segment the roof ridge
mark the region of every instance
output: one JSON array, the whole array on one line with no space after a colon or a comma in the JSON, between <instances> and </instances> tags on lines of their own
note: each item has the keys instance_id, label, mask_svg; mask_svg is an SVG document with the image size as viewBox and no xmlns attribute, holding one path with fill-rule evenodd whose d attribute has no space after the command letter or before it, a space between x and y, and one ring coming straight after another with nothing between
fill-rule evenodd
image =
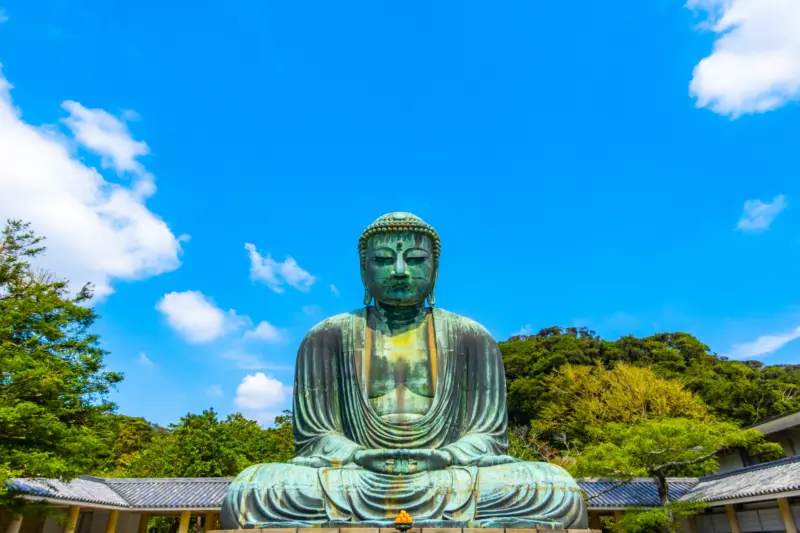
<instances>
[{"instance_id":1,"label":"roof ridge","mask_svg":"<svg viewBox=\"0 0 800 533\"><path fill-rule=\"evenodd\" d=\"M103 478L105 484L123 484L146 483L195 483L199 482L216 483L229 483L233 481L234 477L167 477L163 478L141 477L135 478Z\"/></svg>"},{"instance_id":2,"label":"roof ridge","mask_svg":"<svg viewBox=\"0 0 800 533\"><path fill-rule=\"evenodd\" d=\"M580 482L599 483L619 483L621 486L630 483L649 483L653 482L654 477L641 477L631 478L627 480L623 480L611 478L587 477L582 478L576 478L576 481ZM667 483L694 482L698 482L700 478L694 477L667 477Z\"/></svg>"},{"instance_id":3,"label":"roof ridge","mask_svg":"<svg viewBox=\"0 0 800 533\"><path fill-rule=\"evenodd\" d=\"M709 475L699 478L701 482L719 479L736 475L748 472L751 472L797 462L800 462L800 455L795 455L776 460L749 466L723 473Z\"/></svg>"},{"instance_id":4,"label":"roof ridge","mask_svg":"<svg viewBox=\"0 0 800 533\"><path fill-rule=\"evenodd\" d=\"M750 429L764 424L800 413L800 409L780 414L773 415L757 421L753 423L743 426L742 429Z\"/></svg>"},{"instance_id":5,"label":"roof ridge","mask_svg":"<svg viewBox=\"0 0 800 533\"><path fill-rule=\"evenodd\" d=\"M84 475L86 476L80 476L79 478L87 481L101 483L118 496L126 503L128 507L133 507L133 504L122 494L113 487L106 482L110 478L105 478L98 476Z\"/></svg>"}]
</instances>

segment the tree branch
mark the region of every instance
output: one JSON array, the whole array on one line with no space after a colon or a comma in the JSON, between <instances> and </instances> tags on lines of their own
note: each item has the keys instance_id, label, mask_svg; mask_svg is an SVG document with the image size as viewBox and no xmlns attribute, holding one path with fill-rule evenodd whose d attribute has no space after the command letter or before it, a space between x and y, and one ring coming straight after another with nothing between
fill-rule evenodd
<instances>
[{"instance_id":1,"label":"tree branch","mask_svg":"<svg viewBox=\"0 0 800 533\"><path fill-rule=\"evenodd\" d=\"M709 453L691 460L670 462L659 466L652 469L653 472L662 472L669 468L677 468L691 465L699 463L709 459L724 449L725 448L721 448L721 449L713 451Z\"/></svg>"}]
</instances>

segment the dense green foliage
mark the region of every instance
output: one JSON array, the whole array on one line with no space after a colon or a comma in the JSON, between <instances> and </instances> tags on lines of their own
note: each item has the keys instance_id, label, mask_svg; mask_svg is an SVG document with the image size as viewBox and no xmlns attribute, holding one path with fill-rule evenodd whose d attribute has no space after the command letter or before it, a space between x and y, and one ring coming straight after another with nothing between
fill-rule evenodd
<instances>
[{"instance_id":1,"label":"dense green foliage","mask_svg":"<svg viewBox=\"0 0 800 533\"><path fill-rule=\"evenodd\" d=\"M167 430L152 437L147 445L128 456L127 464L120 464L114 474L118 476L141 477L227 477L234 476L250 465L262 462L278 462L290 460L293 450L291 418L288 412L276 418L276 427L265 429L256 422L245 418L240 414L233 414L224 419L219 419L215 411L211 409L198 414L188 414Z\"/></svg>"},{"instance_id":2,"label":"dense green foliage","mask_svg":"<svg viewBox=\"0 0 800 533\"><path fill-rule=\"evenodd\" d=\"M109 389L123 378L120 374L105 371L103 363L105 352L99 347L98 338L89 331L97 316L92 309L82 306L92 295L88 285L72 297L68 292L66 283L31 267L29 261L44 251L40 240L21 222L9 222L0 236L0 507L19 504L6 490L6 479L14 477L41 477L69 479L92 468L97 456L103 454L103 443L97 431L114 407L106 398Z\"/></svg>"},{"instance_id":3,"label":"dense green foliage","mask_svg":"<svg viewBox=\"0 0 800 533\"><path fill-rule=\"evenodd\" d=\"M772 459L782 454L781 446L766 441L758 431L740 429L741 424L755 421L755 417L777 414L796 408L799 380L796 367L762 368L759 364L727 361L710 353L707 347L688 334L666 334L640 339L630 336L611 342L602 340L588 330L551 328L531 337L513 339L501 344L508 380L510 417L512 422L511 451L527 459L542 459L560 464L578 476L594 476L617 479L622 483L634 477L653 477L663 506L654 510L638 510L627 514L622 527L631 533L671 530L674 516L693 512L669 500L667 476L699 476L717 470L719 451L743 447Z\"/></svg>"},{"instance_id":4,"label":"dense green foliage","mask_svg":"<svg viewBox=\"0 0 800 533\"><path fill-rule=\"evenodd\" d=\"M658 376L679 381L701 398L718 417L748 425L768 417L800 409L800 365L780 365L766 366L756 361L730 361L713 354L708 347L690 334L682 333L664 333L642 338L626 336L614 341L600 339L594 332L584 328L553 328L542 329L537 335L514 337L500 344L505 364L508 383L509 416L514 423L526 424L538 414L549 400L541 394L544 389L543 381L565 364L580 365L602 365L609 369L621 362L653 369Z\"/></svg>"}]
</instances>

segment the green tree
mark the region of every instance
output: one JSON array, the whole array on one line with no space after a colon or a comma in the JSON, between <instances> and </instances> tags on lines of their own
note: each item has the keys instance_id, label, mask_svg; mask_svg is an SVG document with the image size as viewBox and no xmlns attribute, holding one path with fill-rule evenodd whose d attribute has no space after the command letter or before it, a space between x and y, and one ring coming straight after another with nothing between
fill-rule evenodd
<instances>
[{"instance_id":1,"label":"green tree","mask_svg":"<svg viewBox=\"0 0 800 533\"><path fill-rule=\"evenodd\" d=\"M711 417L704 403L677 381L660 378L649 368L633 366L619 362L613 369L607 369L599 364L592 366L581 366L565 365L543 380L544 391L539 401L540 411L532 422L532 429L549 440L558 435L564 440L580 447L603 440L605 428L609 423L621 423L629 425L654 418L679 417L702 421Z\"/></svg>"},{"instance_id":2,"label":"green tree","mask_svg":"<svg viewBox=\"0 0 800 533\"><path fill-rule=\"evenodd\" d=\"M41 239L34 234L28 225L18 221L9 221L0 235L0 507L21 508L23 501L7 490L6 481L14 477L40 477L67 480L87 472L100 451L102 441L93 429L104 415L112 412L114 406L107 400L107 392L123 378L120 374L105 371L103 362L106 352L99 347L98 337L89 331L98 316L86 305L93 294L89 285L70 296L66 282L33 268L29 262L44 252Z\"/></svg>"},{"instance_id":3,"label":"green tree","mask_svg":"<svg viewBox=\"0 0 800 533\"><path fill-rule=\"evenodd\" d=\"M166 431L140 417L133 417L117 414L110 414L102 417L93 428L98 437L102 442L102 452L95 458L95 462L90 471L93 475L112 475L115 471L122 470L128 467L133 456L138 452L146 448L155 436Z\"/></svg>"},{"instance_id":4,"label":"green tree","mask_svg":"<svg viewBox=\"0 0 800 533\"><path fill-rule=\"evenodd\" d=\"M712 473L717 470L719 453L727 449L743 447L754 449L761 453L781 455L782 451L780 445L764 441L762 434L755 429L743 430L733 424L708 418L701 423L689 418L660 418L647 420L630 425L623 423L611 423L603 426L604 440L588 446L583 451L574 470L575 475L607 477L620 480L620 484L633 477L651 477L655 481L661 505L659 509L632 513L623 527L631 533L653 528L665 531L674 523L674 513L688 514L692 510L684 504L670 501L667 476L698 476Z\"/></svg>"},{"instance_id":5,"label":"green tree","mask_svg":"<svg viewBox=\"0 0 800 533\"><path fill-rule=\"evenodd\" d=\"M155 435L145 447L131 456L127 467L118 469L116 475L134 477L223 477L234 476L250 465L262 462L277 462L290 460L293 452L291 418L289 412L276 419L277 427L264 429L256 422L245 418L237 412L221 420L212 408L199 414L187 414L177 423L171 425L165 433Z\"/></svg>"}]
</instances>

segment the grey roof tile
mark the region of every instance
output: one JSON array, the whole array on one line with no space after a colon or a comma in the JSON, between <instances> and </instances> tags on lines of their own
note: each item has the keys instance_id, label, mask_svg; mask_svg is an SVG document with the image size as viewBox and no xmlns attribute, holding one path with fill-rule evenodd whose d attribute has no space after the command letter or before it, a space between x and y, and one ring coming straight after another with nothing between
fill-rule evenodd
<instances>
[{"instance_id":1,"label":"grey roof tile","mask_svg":"<svg viewBox=\"0 0 800 533\"><path fill-rule=\"evenodd\" d=\"M635 478L623 483L617 480L592 478L577 479L578 484L587 496L589 508L654 507L660 505L656 484L652 478ZM670 499L675 500L679 499L688 491L698 483L697 478L668 478L668 483Z\"/></svg>"},{"instance_id":2,"label":"grey roof tile","mask_svg":"<svg viewBox=\"0 0 800 533\"><path fill-rule=\"evenodd\" d=\"M232 480L228 478L107 478L104 482L123 497L131 507L138 508L219 508L222 504L225 493Z\"/></svg>"},{"instance_id":3,"label":"grey roof tile","mask_svg":"<svg viewBox=\"0 0 800 533\"><path fill-rule=\"evenodd\" d=\"M788 491L800 490L800 455L788 458L753 466L723 474L705 477L700 479L698 484L680 499L707 502L712 502L757 496Z\"/></svg>"},{"instance_id":4,"label":"grey roof tile","mask_svg":"<svg viewBox=\"0 0 800 533\"><path fill-rule=\"evenodd\" d=\"M67 483L58 480L46 479L15 478L8 480L7 485L11 490L18 490L37 497L67 500L72 501L128 507L125 499L108 486L97 480L102 478L92 478L86 477L75 479Z\"/></svg>"},{"instance_id":5,"label":"grey roof tile","mask_svg":"<svg viewBox=\"0 0 800 533\"><path fill-rule=\"evenodd\" d=\"M196 509L219 509L232 478L103 478L86 476L67 483L49 480L12 479L12 487L43 497L132 508L167 509L191 508ZM651 478L635 478L621 485L615 480L589 478L578 480L579 487L588 495L590 508L620 508L640 506L650 507L658 505L657 489ZM681 498L699 482L696 478L669 478L671 499Z\"/></svg>"}]
</instances>

